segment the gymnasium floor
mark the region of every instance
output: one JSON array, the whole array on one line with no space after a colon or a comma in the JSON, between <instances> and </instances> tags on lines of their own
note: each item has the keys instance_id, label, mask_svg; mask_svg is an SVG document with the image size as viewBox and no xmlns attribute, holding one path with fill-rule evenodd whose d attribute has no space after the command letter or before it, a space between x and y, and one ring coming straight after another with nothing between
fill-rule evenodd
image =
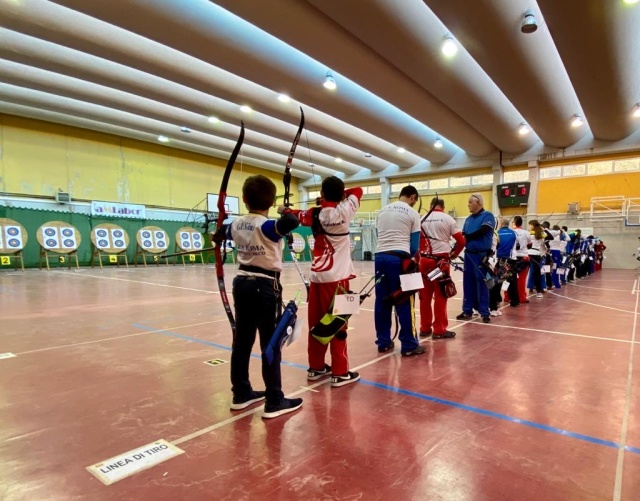
<instances>
[{"instance_id":1,"label":"gymnasium floor","mask_svg":"<svg viewBox=\"0 0 640 501\"><path fill-rule=\"evenodd\" d=\"M304 397L303 410L269 421L261 420L261 405L234 413L230 412L229 364L209 365L203 362L215 359L230 360L230 330L217 290L214 268L196 266L124 269L0 272L0 352L17 355L0 361L0 500L306 500L640 500L640 359L638 319L640 293L633 293L635 271L608 269L520 308L508 308L488 325L453 320L461 310L460 294L449 302L450 325L458 334L455 340L423 341L429 352L418 357L401 358L399 352L379 355L374 344L373 297L352 320L349 341L350 365L361 373L361 382L332 390L326 379L307 384L305 339L286 349L282 368L284 393ZM107 460L164 438L185 452L106 486L86 467L108 464ZM283 282L288 299L301 284L295 269L286 264ZM373 272L373 263L355 263L359 276L351 288L359 289ZM262 389L259 358L253 358L251 371L254 388ZM228 289L235 271L232 265L225 267Z\"/></svg>"}]
</instances>

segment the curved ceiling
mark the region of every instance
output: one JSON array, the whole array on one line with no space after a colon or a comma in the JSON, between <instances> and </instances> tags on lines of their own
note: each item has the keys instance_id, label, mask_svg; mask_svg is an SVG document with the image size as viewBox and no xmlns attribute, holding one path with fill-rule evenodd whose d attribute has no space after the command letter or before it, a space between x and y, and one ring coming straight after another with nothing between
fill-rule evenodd
<instances>
[{"instance_id":1,"label":"curved ceiling","mask_svg":"<svg viewBox=\"0 0 640 501\"><path fill-rule=\"evenodd\" d=\"M55 0L0 0L0 82L0 111L151 141L163 134L171 139L170 146L226 158L233 147L242 119L248 128L242 154L246 163L281 172L299 121L299 107L305 110L306 130L293 163L293 174L311 185L313 175L336 173L348 181L496 165L499 156L511 163L524 162L556 149L582 151L636 147L640 118L632 116L634 107L640 100L640 4L628 5L621 0L588 3L578 0L478 0L467 2L463 16L450 0L271 0L230 0L177 2L173 0ZM519 30L528 8L536 16L538 30L526 35ZM452 36L459 51L453 58L442 56L441 44L445 36ZM336 91L325 90L321 84L329 70L337 83ZM586 120L580 128L570 126L575 114ZM278 93L289 94L291 102L278 101ZM242 113L239 105L251 105L253 113ZM526 135L517 132L523 123L530 129ZM180 133L182 125L193 132Z\"/></svg>"}]
</instances>

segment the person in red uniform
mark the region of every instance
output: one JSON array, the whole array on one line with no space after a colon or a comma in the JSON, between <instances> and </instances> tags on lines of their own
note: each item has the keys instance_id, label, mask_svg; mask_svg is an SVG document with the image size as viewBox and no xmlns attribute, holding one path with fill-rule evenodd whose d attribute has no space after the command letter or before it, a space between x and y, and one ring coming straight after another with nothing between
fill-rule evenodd
<instances>
[{"instance_id":1,"label":"person in red uniform","mask_svg":"<svg viewBox=\"0 0 640 501\"><path fill-rule=\"evenodd\" d=\"M446 330L448 326L447 309L447 299L443 294L437 282L429 280L427 274L439 267L446 274L450 273L450 259L455 259L465 247L465 240L454 218L443 212L446 204L441 198L436 197L431 200L431 213L421 220L421 229L420 270L423 276L425 287L419 291L420 305L420 337L424 338L432 335L433 339L455 338L455 332ZM455 239L455 247L451 250L450 243L451 238Z\"/></svg>"},{"instance_id":2,"label":"person in red uniform","mask_svg":"<svg viewBox=\"0 0 640 501\"><path fill-rule=\"evenodd\" d=\"M330 309L335 296L349 291L349 280L356 277L351 257L349 230L349 225L360 205L363 189L358 187L345 190L343 181L334 175L323 180L321 194L321 205L308 210L293 210L292 213L298 217L302 225L311 227L315 240L311 270L310 289L308 307L308 328L312 329ZM348 324L345 324L341 331L332 338L328 344L322 343L310 334L308 338L308 350L309 368L307 372L307 380L314 381L331 374L331 387L339 387L357 381L360 377L359 373L349 370L346 338ZM331 354L331 365L324 363L328 346Z\"/></svg>"}]
</instances>

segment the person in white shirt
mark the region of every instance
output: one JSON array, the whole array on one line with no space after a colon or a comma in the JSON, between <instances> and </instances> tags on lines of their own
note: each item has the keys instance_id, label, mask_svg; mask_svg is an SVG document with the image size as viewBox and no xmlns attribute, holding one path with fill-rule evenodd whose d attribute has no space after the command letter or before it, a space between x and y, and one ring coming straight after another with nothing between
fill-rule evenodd
<instances>
[{"instance_id":1,"label":"person in white shirt","mask_svg":"<svg viewBox=\"0 0 640 501\"><path fill-rule=\"evenodd\" d=\"M401 289L400 276L403 272L403 266L411 263L419 248L420 224L419 214L412 208L420 197L415 186L408 185L401 190L399 200L383 207L377 217L376 224L378 235L378 242L375 257L375 273L379 280L376 284L375 314L376 342L380 354L394 349L394 343L391 338L392 311L395 306L400 325L401 355L406 356L424 354L426 349L419 344L415 326L414 295L410 295L396 305L391 299L396 292Z\"/></svg>"}]
</instances>

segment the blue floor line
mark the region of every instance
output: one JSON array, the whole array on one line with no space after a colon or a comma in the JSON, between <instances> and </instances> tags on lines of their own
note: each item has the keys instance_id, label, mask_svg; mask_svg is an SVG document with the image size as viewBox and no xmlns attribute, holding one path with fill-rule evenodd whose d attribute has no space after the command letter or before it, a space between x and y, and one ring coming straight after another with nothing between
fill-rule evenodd
<instances>
[{"instance_id":1,"label":"blue floor line","mask_svg":"<svg viewBox=\"0 0 640 501\"><path fill-rule=\"evenodd\" d=\"M403 389L375 382L362 379L359 381L363 384L405 395L463 410L505 421L523 425L533 428L608 447L615 448L619 448L621 444L573 432L491 411L480 408ZM180 334L166 330L160 330L139 324L132 324L134 328L178 338L218 348L227 351L231 351L231 347L224 345ZM282 365L298 368L306 370L306 366L290 362L282 361ZM640 454L640 448L625 446L625 450L632 453ZM252 358L262 358L257 354L252 354Z\"/></svg>"}]
</instances>

